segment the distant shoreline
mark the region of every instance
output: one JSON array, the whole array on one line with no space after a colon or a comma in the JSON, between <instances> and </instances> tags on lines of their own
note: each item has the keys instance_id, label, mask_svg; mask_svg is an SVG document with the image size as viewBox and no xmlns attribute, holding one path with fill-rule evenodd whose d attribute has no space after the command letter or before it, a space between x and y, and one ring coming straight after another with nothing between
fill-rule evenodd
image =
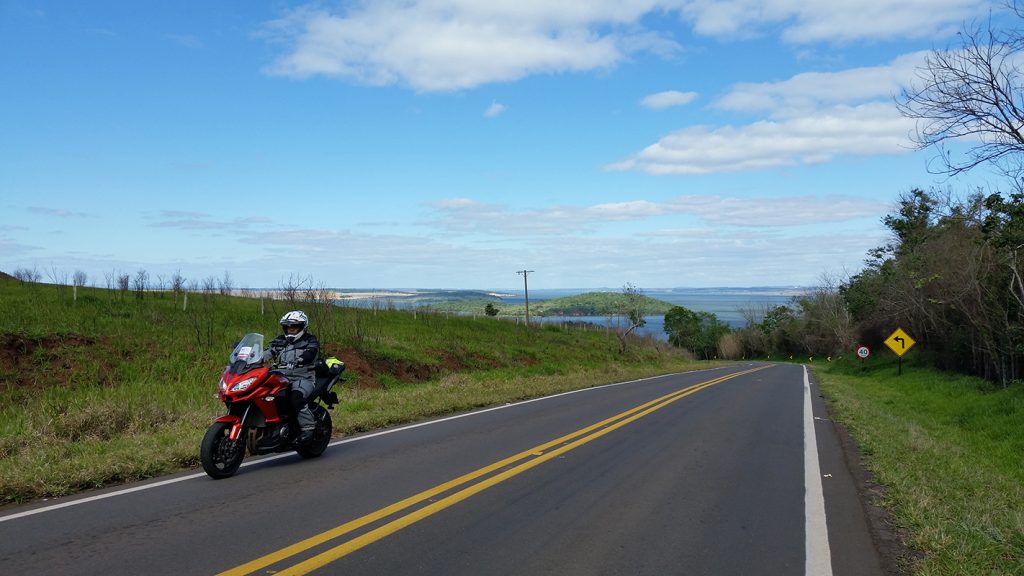
<instances>
[{"instance_id":1,"label":"distant shoreline","mask_svg":"<svg viewBox=\"0 0 1024 576\"><path fill-rule=\"evenodd\" d=\"M400 292L378 291L348 292L340 292L336 291L331 293L334 300L356 300L382 298L403 297L413 297L418 294L415 292Z\"/></svg>"},{"instance_id":2,"label":"distant shoreline","mask_svg":"<svg viewBox=\"0 0 1024 576\"><path fill-rule=\"evenodd\" d=\"M394 297L421 297L427 295L441 295L454 292L468 293L473 292L495 297L518 297L521 293L514 290L500 290L470 289L423 289L337 290L328 291L340 299L364 299ZM780 296L800 296L813 291L815 287L727 287L705 288L658 288L640 289L644 293L696 295L706 294L717 295ZM600 288L530 288L531 294L560 293L568 294L598 292L620 292L620 289Z\"/></svg>"}]
</instances>

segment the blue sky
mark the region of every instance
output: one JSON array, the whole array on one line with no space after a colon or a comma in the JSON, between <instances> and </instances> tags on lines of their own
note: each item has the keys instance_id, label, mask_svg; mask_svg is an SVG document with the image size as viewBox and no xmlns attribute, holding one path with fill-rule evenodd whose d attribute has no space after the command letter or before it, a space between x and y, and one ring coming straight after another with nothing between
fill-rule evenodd
<instances>
[{"instance_id":1,"label":"blue sky","mask_svg":"<svg viewBox=\"0 0 1024 576\"><path fill-rule=\"evenodd\" d=\"M95 286L114 274L146 270L153 279L178 273L192 281L229 274L237 287L275 287L298 277L335 288L516 288L525 267L535 288L767 286L807 285L860 270L867 251L888 239L880 221L912 187L964 190L1001 185L998 179L979 171L963 179L945 180L926 169L935 151L913 151L909 136L915 126L896 112L892 97L911 82L928 50L949 46L963 21L988 18L992 4L975 0L720 0L550 2L530 0L418 0L359 2L44 2L1 0L0 5L0 270L36 269L45 279L82 270Z\"/></svg>"}]
</instances>

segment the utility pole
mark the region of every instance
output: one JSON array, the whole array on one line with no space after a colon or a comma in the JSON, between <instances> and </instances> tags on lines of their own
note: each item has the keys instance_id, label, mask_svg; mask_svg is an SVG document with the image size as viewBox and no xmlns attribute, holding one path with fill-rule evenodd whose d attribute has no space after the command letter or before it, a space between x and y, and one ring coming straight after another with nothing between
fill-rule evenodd
<instances>
[{"instance_id":1,"label":"utility pole","mask_svg":"<svg viewBox=\"0 0 1024 576\"><path fill-rule=\"evenodd\" d=\"M533 270L524 270L516 272L524 277L524 282L525 307L526 313L526 325L529 326L529 309L528 288L528 284L527 280L528 274L534 272Z\"/></svg>"}]
</instances>

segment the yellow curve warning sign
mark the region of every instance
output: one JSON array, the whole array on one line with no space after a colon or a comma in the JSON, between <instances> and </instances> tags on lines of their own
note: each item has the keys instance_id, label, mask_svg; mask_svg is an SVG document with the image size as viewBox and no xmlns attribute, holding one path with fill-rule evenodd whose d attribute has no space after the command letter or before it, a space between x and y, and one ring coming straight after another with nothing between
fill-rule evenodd
<instances>
[{"instance_id":1,"label":"yellow curve warning sign","mask_svg":"<svg viewBox=\"0 0 1024 576\"><path fill-rule=\"evenodd\" d=\"M897 328L884 342L894 353L901 357L917 342L901 329Z\"/></svg>"}]
</instances>

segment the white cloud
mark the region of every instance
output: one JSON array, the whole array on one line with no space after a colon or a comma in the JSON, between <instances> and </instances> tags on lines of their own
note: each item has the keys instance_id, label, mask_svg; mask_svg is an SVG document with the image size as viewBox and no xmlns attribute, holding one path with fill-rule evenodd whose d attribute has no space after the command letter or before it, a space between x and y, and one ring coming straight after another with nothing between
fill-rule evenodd
<instances>
[{"instance_id":1,"label":"white cloud","mask_svg":"<svg viewBox=\"0 0 1024 576\"><path fill-rule=\"evenodd\" d=\"M456 234L510 237L563 235L580 233L589 224L579 217L579 209L575 207L551 207L542 209L522 210L513 210L504 205L484 203L462 198L437 201L429 205L439 214L425 223L429 226L441 229L447 234Z\"/></svg>"},{"instance_id":2,"label":"white cloud","mask_svg":"<svg viewBox=\"0 0 1024 576\"><path fill-rule=\"evenodd\" d=\"M84 218L93 217L93 215L81 212L72 211L60 208L41 207L34 206L26 208L26 210L31 213L62 218Z\"/></svg>"},{"instance_id":3,"label":"white cloud","mask_svg":"<svg viewBox=\"0 0 1024 576\"><path fill-rule=\"evenodd\" d=\"M629 220L662 215L666 213L665 205L649 201L644 200L601 204L586 208L584 212L593 218L613 221L618 220Z\"/></svg>"},{"instance_id":4,"label":"white cloud","mask_svg":"<svg viewBox=\"0 0 1024 576\"><path fill-rule=\"evenodd\" d=\"M990 4L984 0L893 0L881 2L865 2L861 0L831 0L827 1L801 3L796 15L797 23L789 27L783 35L784 39L798 44L819 41L847 41L866 38L895 39L911 37L922 38L953 33L961 22L975 14L982 13Z\"/></svg>"},{"instance_id":5,"label":"white cloud","mask_svg":"<svg viewBox=\"0 0 1024 576\"><path fill-rule=\"evenodd\" d=\"M658 216L694 216L706 224L751 227L792 226L839 222L866 217L876 217L884 213L889 205L872 201L836 196L803 196L752 198L743 198L699 195L679 196L666 202L637 201L596 205L587 208L582 212L583 217L607 221L643 219Z\"/></svg>"},{"instance_id":6,"label":"white cloud","mask_svg":"<svg viewBox=\"0 0 1024 576\"><path fill-rule=\"evenodd\" d=\"M373 2L348 3L333 9L320 2L291 10L264 27L264 36L285 46L287 51L265 69L270 74L298 77L322 75L373 85L405 85L420 91L444 91L466 89L489 83L514 81L529 75L588 71L615 67L641 51L672 58L683 50L676 38L686 32L663 22L683 21L699 34L732 39L777 33L793 44L934 36L949 33L965 19L985 12L986 0L806 0L597 0L590 2L552 2L545 0L380 0ZM651 29L644 17L657 13L671 17L658 19L665 28Z\"/></svg>"},{"instance_id":7,"label":"white cloud","mask_svg":"<svg viewBox=\"0 0 1024 576\"><path fill-rule=\"evenodd\" d=\"M652 174L701 174L757 170L827 162L839 155L870 155L907 153L913 148L907 136L914 127L913 121L902 117L891 104L872 103L854 107L838 106L809 115L778 121L762 121L739 127L727 126L719 128L696 126L675 131L627 159L605 166L608 171L640 170Z\"/></svg>"},{"instance_id":8,"label":"white cloud","mask_svg":"<svg viewBox=\"0 0 1024 576\"><path fill-rule=\"evenodd\" d=\"M415 278L415 287L515 287L522 280L514 274L526 262L536 272L530 276L531 285L549 288L619 286L628 281L642 287L776 285L814 284L823 269L858 268L867 250L884 242L883 235L798 233L783 236L771 228L717 230L710 228L699 230L660 229L651 234L611 237L583 237L571 232L531 239L515 239L515 262L509 261L509 244L480 242L462 243L449 235L439 238L408 235L366 234L332 230L297 230L268 237L260 235L260 241L270 253L266 261L253 261L251 274L261 277L276 271L282 279L298 271L316 271L316 279L338 287L413 287L408 278ZM322 279L324 258L329 258L343 274ZM276 249L290 255L287 268L281 268L281 259L273 254ZM247 267L232 267L232 274L240 279L249 274ZM218 275L226 268L218 261L211 264L209 274Z\"/></svg>"},{"instance_id":9,"label":"white cloud","mask_svg":"<svg viewBox=\"0 0 1024 576\"><path fill-rule=\"evenodd\" d=\"M62 269L82 269L98 284L110 271L146 269L155 277L179 271L191 279L219 277L228 269L239 287L272 288L292 278L311 278L315 284L333 287L513 287L522 280L513 273L527 262L540 288L618 286L629 281L641 286L777 285L812 283L823 269L858 265L867 250L882 243L884 234L831 234L825 239L818 228L798 226L777 227L793 223L810 224L873 215L871 202L837 196L768 198L682 196L664 201L636 200L581 206L521 209L462 198L445 199L429 205L439 213L436 221L407 226L396 234L303 226L242 215L237 219L218 221L205 213L166 211L151 216L167 224L175 245L201 241L201 247L185 259L152 247L166 245L167 237L144 239L137 254L118 249L116 257L94 246L70 244L59 250L32 245L25 237L30 230L0 229L0 254L5 254L5 269L36 266L55 256ZM619 221L641 224L619 228ZM213 234L210 224L218 226L221 233Z\"/></svg>"},{"instance_id":10,"label":"white cloud","mask_svg":"<svg viewBox=\"0 0 1024 576\"><path fill-rule=\"evenodd\" d=\"M841 104L856 104L872 101L889 100L914 79L916 69L924 64L929 52L917 52L901 56L887 65L849 69L836 72L815 72L799 74L785 81L769 83L738 83L724 96L714 102L712 107L724 110L743 112L767 112L776 118L790 117L819 110L823 107Z\"/></svg>"},{"instance_id":11,"label":"white cloud","mask_svg":"<svg viewBox=\"0 0 1024 576\"><path fill-rule=\"evenodd\" d=\"M433 203L440 217L427 223L445 243L440 246L431 241L431 249L440 249L459 262L473 261L499 278L513 268L507 263L508 249L514 246L517 262L526 261L536 272L536 281L547 287L572 286L614 286L630 281L642 286L693 286L814 284L822 270L859 269L868 250L884 242L884 231L845 233L837 229L824 237L817 225L869 218L876 221L890 208L886 203L836 195L745 198L692 195L661 201L637 200L582 206L561 206L544 209L521 209L463 199ZM446 243L458 244L463 236L472 237L471 248L464 253ZM616 225L622 222L642 223L625 228ZM366 248L379 253L380 245Z\"/></svg>"},{"instance_id":12,"label":"white cloud","mask_svg":"<svg viewBox=\"0 0 1024 576\"><path fill-rule=\"evenodd\" d=\"M241 217L230 220L214 220L209 213L190 211L162 210L153 218L157 221L151 225L157 228L167 228L185 230L210 230L219 231L245 228L252 225L264 225L273 223L268 218L255 216L249 217Z\"/></svg>"},{"instance_id":13,"label":"white cloud","mask_svg":"<svg viewBox=\"0 0 1024 576\"><path fill-rule=\"evenodd\" d=\"M697 238L705 238L716 235L716 231L710 228L662 228L649 232L645 232L637 235L643 237L657 237L678 239Z\"/></svg>"},{"instance_id":14,"label":"white cloud","mask_svg":"<svg viewBox=\"0 0 1024 576\"><path fill-rule=\"evenodd\" d=\"M983 14L989 3L984 0L875 0L868 2L861 0L814 0L799 2L788 0L693 0L684 3L681 12L697 33L706 36L733 38L756 35L773 28L780 28L783 40L797 44L820 42L845 42L860 39L883 39L924 38L951 33L959 23L973 15Z\"/></svg>"},{"instance_id":15,"label":"white cloud","mask_svg":"<svg viewBox=\"0 0 1024 576\"><path fill-rule=\"evenodd\" d=\"M484 116L488 118L493 118L499 116L507 110L507 106L496 102L492 102L490 106L484 111Z\"/></svg>"},{"instance_id":16,"label":"white cloud","mask_svg":"<svg viewBox=\"0 0 1024 576\"><path fill-rule=\"evenodd\" d=\"M267 27L269 34L291 45L291 50L268 67L268 73L298 77L326 75L373 85L404 84L421 91L461 90L487 83L512 81L533 74L586 71L618 65L632 50L647 49L663 52L678 48L674 41L632 28L644 14L658 6L655 1L570 3L448 0L409 2L392 0L361 4L341 13L310 7L293 10Z\"/></svg>"},{"instance_id":17,"label":"white cloud","mask_svg":"<svg viewBox=\"0 0 1024 576\"><path fill-rule=\"evenodd\" d=\"M699 95L695 92L664 91L647 96L641 100L641 105L648 108L658 110L687 104L693 101Z\"/></svg>"},{"instance_id":18,"label":"white cloud","mask_svg":"<svg viewBox=\"0 0 1024 576\"><path fill-rule=\"evenodd\" d=\"M888 210L889 204L868 200L839 196L804 196L760 198L742 198L711 196L684 196L671 201L668 205L674 213L698 215L707 223L716 226L726 225L731 226L758 227L792 226L835 223L864 218L878 218Z\"/></svg>"},{"instance_id":19,"label":"white cloud","mask_svg":"<svg viewBox=\"0 0 1024 576\"><path fill-rule=\"evenodd\" d=\"M747 198L696 195L682 196L661 202L639 200L583 206L558 206L540 209L513 209L503 205L482 203L467 199L453 199L432 203L432 207L439 215L426 223L449 234L510 238L548 237L576 235L594 235L616 222L645 221L661 217L673 217L685 219L708 226L721 227L766 228L778 226L794 226L837 223L864 218L877 219L887 211L889 204L840 196L803 196ZM700 228L686 228L691 232Z\"/></svg>"},{"instance_id":20,"label":"white cloud","mask_svg":"<svg viewBox=\"0 0 1024 576\"><path fill-rule=\"evenodd\" d=\"M691 126L674 131L626 159L605 165L607 171L641 171L653 174L702 174L759 170L827 162L841 155L869 156L907 153L914 149L910 136L915 127L914 121L901 116L893 102L892 97L914 80L916 68L922 65L928 52L916 52L898 57L887 65L857 68L827 73L802 73L780 82L735 84L729 92L711 104L711 108L731 112L767 115L766 119L739 126Z\"/></svg>"},{"instance_id":21,"label":"white cloud","mask_svg":"<svg viewBox=\"0 0 1024 576\"><path fill-rule=\"evenodd\" d=\"M705 234L688 233L592 239L584 241L574 237L553 237L534 244L518 244L517 261L527 261L536 272L530 276L531 283L546 287L573 286L616 286L629 281L641 287L697 286L814 285L823 270L859 270L867 250L884 243L884 234L824 234L816 233L781 235L770 229L752 229L744 232L710 230Z\"/></svg>"}]
</instances>

